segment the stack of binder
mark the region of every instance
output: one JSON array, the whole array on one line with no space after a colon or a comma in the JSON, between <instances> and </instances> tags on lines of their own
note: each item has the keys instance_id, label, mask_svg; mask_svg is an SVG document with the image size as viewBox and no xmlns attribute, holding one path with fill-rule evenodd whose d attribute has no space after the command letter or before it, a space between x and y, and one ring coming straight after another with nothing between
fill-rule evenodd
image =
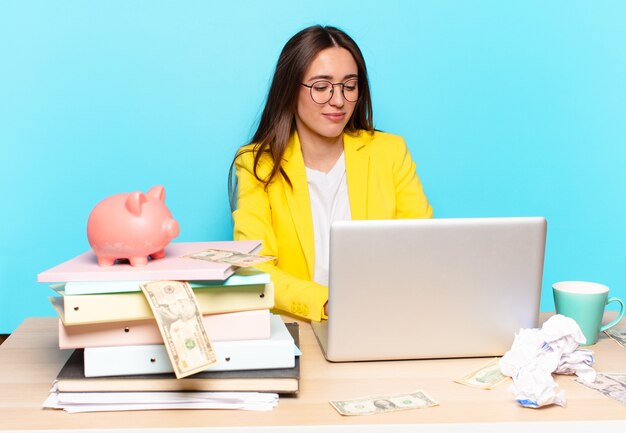
<instances>
[{"instance_id":1,"label":"stack of binder","mask_svg":"<svg viewBox=\"0 0 626 433\"><path fill-rule=\"evenodd\" d=\"M59 283L51 286L57 293L49 298L59 315L59 348L75 350L57 377L56 386L60 392L118 391L260 391L294 394L298 390L299 364L295 351L298 340L297 324L284 324L280 317L270 313L274 300L273 285L268 274L251 268L236 269L230 265L183 257L210 248L252 253L260 246L256 241L172 243L166 248L166 258L148 262L146 267L133 267L127 264L100 267L93 252L88 252L39 274L38 282ZM153 313L140 287L141 282L156 280L186 280L192 286L202 314L206 330L218 359L217 365L186 378L176 379Z\"/></svg>"}]
</instances>

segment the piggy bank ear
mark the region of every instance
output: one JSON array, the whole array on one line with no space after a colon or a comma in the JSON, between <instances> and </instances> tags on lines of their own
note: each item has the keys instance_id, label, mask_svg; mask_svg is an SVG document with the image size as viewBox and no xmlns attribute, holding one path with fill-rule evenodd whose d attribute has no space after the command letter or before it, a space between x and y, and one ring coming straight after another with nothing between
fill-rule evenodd
<instances>
[{"instance_id":1,"label":"piggy bank ear","mask_svg":"<svg viewBox=\"0 0 626 433\"><path fill-rule=\"evenodd\" d=\"M165 200L165 194L164 187L161 185L157 185L152 188L148 191L146 195L151 198L156 199L162 202L166 201Z\"/></svg>"},{"instance_id":2,"label":"piggy bank ear","mask_svg":"<svg viewBox=\"0 0 626 433\"><path fill-rule=\"evenodd\" d=\"M146 196L141 192L134 192L130 193L126 200L125 204L128 211L132 214L136 216L140 216L142 212L142 204L148 201Z\"/></svg>"}]
</instances>

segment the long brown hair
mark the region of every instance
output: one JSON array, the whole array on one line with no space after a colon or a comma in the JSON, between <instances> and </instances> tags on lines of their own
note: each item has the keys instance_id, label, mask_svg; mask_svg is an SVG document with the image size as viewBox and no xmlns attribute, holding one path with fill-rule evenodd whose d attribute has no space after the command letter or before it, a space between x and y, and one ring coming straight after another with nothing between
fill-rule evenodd
<instances>
[{"instance_id":1,"label":"long brown hair","mask_svg":"<svg viewBox=\"0 0 626 433\"><path fill-rule=\"evenodd\" d=\"M373 117L370 90L365 62L360 49L353 39L339 28L316 25L302 30L293 36L285 45L279 57L262 115L258 127L249 144L253 144L252 148L240 148L230 166L228 184L231 210L235 209L236 197L236 179L233 181L233 169L235 161L243 152L254 152L254 176L267 186L275 176L279 173L292 185L287 175L281 167L281 161L288 142L295 129L295 115L300 84L307 69L319 52L327 48L338 47L348 50L352 55L357 65L359 98L352 115L345 128L346 132L354 133L360 130L373 131ZM261 178L257 172L261 155L269 153L273 163L271 171L265 178Z\"/></svg>"}]
</instances>

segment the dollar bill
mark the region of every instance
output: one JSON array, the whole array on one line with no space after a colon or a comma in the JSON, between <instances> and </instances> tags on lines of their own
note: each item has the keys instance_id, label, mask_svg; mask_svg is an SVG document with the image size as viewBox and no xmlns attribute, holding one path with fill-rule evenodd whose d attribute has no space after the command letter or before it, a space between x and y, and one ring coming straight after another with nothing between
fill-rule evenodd
<instances>
[{"instance_id":1,"label":"dollar bill","mask_svg":"<svg viewBox=\"0 0 626 433\"><path fill-rule=\"evenodd\" d=\"M216 364L217 360L204 326L195 296L191 287L187 282L173 281L156 281L142 284L141 285L142 290L154 314L173 368L177 378L185 377L204 370Z\"/></svg>"},{"instance_id":2,"label":"dollar bill","mask_svg":"<svg viewBox=\"0 0 626 433\"><path fill-rule=\"evenodd\" d=\"M342 415L348 416L357 415L367 415L398 411L402 410L427 408L440 404L421 390L411 393L392 395L374 396L355 399L351 400L333 401L328 402Z\"/></svg>"},{"instance_id":3,"label":"dollar bill","mask_svg":"<svg viewBox=\"0 0 626 433\"><path fill-rule=\"evenodd\" d=\"M275 259L275 257L269 256L264 256L242 253L233 251L214 249L208 249L201 251L183 256L183 257L228 264L235 266L244 267L254 266L267 261Z\"/></svg>"},{"instance_id":4,"label":"dollar bill","mask_svg":"<svg viewBox=\"0 0 626 433\"><path fill-rule=\"evenodd\" d=\"M501 373L499 366L500 358L494 358L486 364L478 369L467 374L459 378L454 380L455 382L466 385L483 389L492 389L509 378L509 377Z\"/></svg>"},{"instance_id":5,"label":"dollar bill","mask_svg":"<svg viewBox=\"0 0 626 433\"><path fill-rule=\"evenodd\" d=\"M626 328L618 328L614 327L604 331L606 335L607 335L623 347L626 348Z\"/></svg>"},{"instance_id":6,"label":"dollar bill","mask_svg":"<svg viewBox=\"0 0 626 433\"><path fill-rule=\"evenodd\" d=\"M590 388L598 391L604 395L620 402L626 405L626 373L598 373L595 382L591 383L585 381L579 378L576 379L576 381Z\"/></svg>"}]
</instances>

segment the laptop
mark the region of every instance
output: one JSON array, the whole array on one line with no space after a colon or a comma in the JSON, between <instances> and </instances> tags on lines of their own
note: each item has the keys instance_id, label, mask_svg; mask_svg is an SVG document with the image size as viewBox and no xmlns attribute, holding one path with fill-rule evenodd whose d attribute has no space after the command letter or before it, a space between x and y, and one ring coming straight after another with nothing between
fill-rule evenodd
<instances>
[{"instance_id":1,"label":"laptop","mask_svg":"<svg viewBox=\"0 0 626 433\"><path fill-rule=\"evenodd\" d=\"M327 361L360 361L500 356L509 350L519 328L537 328L541 293L547 223L544 217L492 218L343 221L332 223L330 237L329 320L311 323Z\"/></svg>"}]
</instances>

